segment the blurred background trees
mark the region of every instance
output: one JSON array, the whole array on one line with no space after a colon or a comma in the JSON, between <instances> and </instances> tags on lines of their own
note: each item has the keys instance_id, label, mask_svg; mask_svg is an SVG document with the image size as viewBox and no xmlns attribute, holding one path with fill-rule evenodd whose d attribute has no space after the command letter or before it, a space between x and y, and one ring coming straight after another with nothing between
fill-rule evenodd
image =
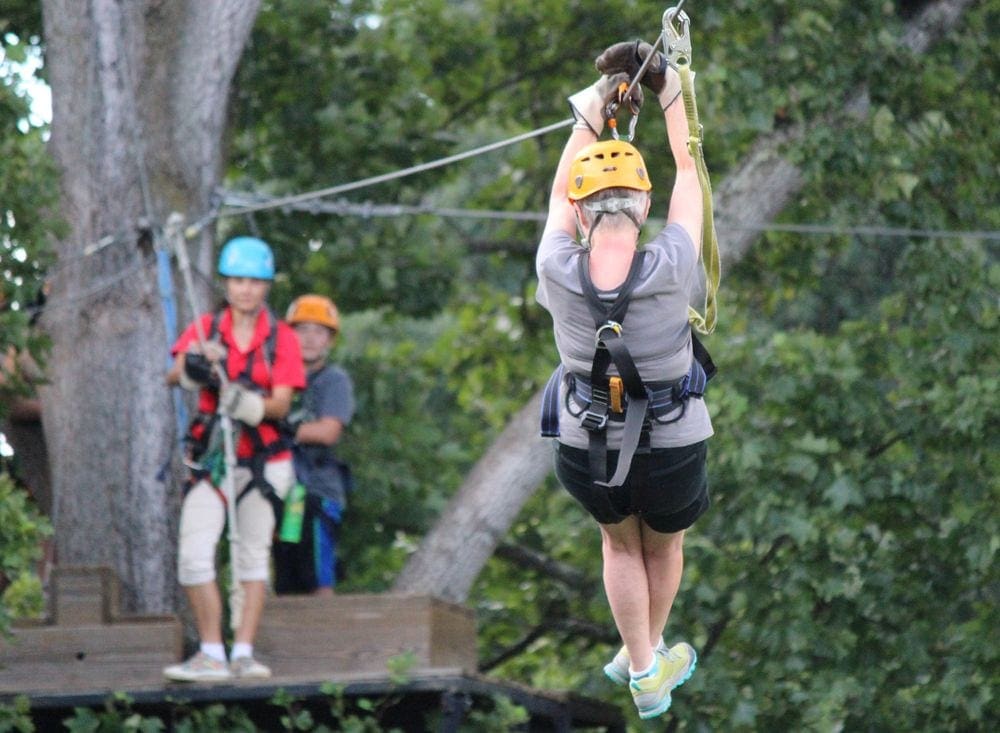
<instances>
[{"instance_id":1,"label":"blurred background trees","mask_svg":"<svg viewBox=\"0 0 1000 733\"><path fill-rule=\"evenodd\" d=\"M915 55L901 41L905 29L929 3L805 1L691 3L694 59L709 167L716 183L736 169L760 138L794 128L780 152L802 177L798 194L740 257L726 260L727 233L719 230L725 268L719 329L708 343L721 370L708 395L717 433L709 449L714 509L690 532L687 573L667 635L688 638L702 653L700 670L673 704L671 726L692 730L974 730L997 725L998 649L988 641L998 625L998 419L997 318L1000 143L996 129L1000 2L962 3L959 21ZM280 209L220 219L213 239L254 231L275 245L280 272L271 301L279 311L300 291L333 296L346 316L336 357L355 377L360 412L344 446L359 481L344 528L345 591L387 589L476 460L546 378L556 359L547 315L533 303L537 221L440 214L453 209L541 213L564 134L558 131L481 157L346 195L348 202L370 205L367 216ZM564 97L593 80L592 58L613 40L656 36L664 7L650 2L298 2L271 0L261 4L232 85L219 188L258 196L297 193L389 172L534 129L569 116ZM545 687L564 687L619 700L598 670L618 644L600 585L599 539L594 525L550 479L525 507L469 594L480 621L480 661L489 672ZM14 91L12 69L25 45L46 49L36 2L14 2L0 16L4 39L0 173L0 255L5 301L0 346L39 351L46 332L26 329L30 306L62 233L56 223L57 179L43 149L44 125L29 124L28 101ZM671 172L660 121L647 111L640 119L636 141L659 178L653 208L665 209ZM386 205L421 206L427 214L387 215ZM200 263L206 289L213 270L210 253Z\"/></svg>"}]
</instances>

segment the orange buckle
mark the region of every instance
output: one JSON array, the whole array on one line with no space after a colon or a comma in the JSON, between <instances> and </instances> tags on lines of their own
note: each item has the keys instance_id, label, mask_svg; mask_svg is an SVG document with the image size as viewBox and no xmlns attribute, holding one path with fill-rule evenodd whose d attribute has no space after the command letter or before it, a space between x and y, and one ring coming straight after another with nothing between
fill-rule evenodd
<instances>
[{"instance_id":1,"label":"orange buckle","mask_svg":"<svg viewBox=\"0 0 1000 733\"><path fill-rule=\"evenodd\" d=\"M622 396L623 398L623 384L622 379L618 376L613 376L609 378L609 397L610 395L609 405L612 411L621 414L624 410Z\"/></svg>"}]
</instances>

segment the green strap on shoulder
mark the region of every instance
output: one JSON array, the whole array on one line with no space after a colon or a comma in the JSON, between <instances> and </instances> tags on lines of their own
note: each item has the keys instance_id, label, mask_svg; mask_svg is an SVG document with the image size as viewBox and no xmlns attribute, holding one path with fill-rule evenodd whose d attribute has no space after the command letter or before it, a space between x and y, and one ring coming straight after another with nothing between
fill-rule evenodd
<instances>
[{"instance_id":1,"label":"green strap on shoulder","mask_svg":"<svg viewBox=\"0 0 1000 733\"><path fill-rule=\"evenodd\" d=\"M681 91L689 128L688 150L694 160L702 194L703 208L703 218L702 239L700 260L706 276L706 296L702 315L697 309L689 305L689 321L695 330L703 334L710 334L714 331L717 321L717 296L721 275L721 265L714 220L711 184L702 149L702 128L699 122L693 82L693 75L688 64L680 63L678 67L681 84Z\"/></svg>"}]
</instances>

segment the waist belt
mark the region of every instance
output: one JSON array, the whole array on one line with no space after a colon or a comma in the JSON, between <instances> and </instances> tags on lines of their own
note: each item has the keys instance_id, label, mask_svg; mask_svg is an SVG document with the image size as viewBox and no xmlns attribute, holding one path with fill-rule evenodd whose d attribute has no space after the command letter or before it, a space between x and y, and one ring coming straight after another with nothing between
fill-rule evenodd
<instances>
[{"instance_id":1,"label":"waist belt","mask_svg":"<svg viewBox=\"0 0 1000 733\"><path fill-rule=\"evenodd\" d=\"M567 384L566 405L570 415L584 419L592 406L594 392L588 376L570 372L561 363L549 378L543 393L541 416L541 436L546 437L559 437L561 433L559 425L561 382ZM703 397L709 376L700 362L694 359L688 374L678 380L644 383L648 401L647 409L653 422L664 424L675 422L683 417L686 401L692 397ZM624 422L629 401L627 393L622 391L620 409L615 404L615 389L612 377L598 388L598 399L607 393L609 407L604 422ZM600 423L601 419L595 413L589 420L589 424ZM576 403L577 410L570 405L570 400Z\"/></svg>"}]
</instances>

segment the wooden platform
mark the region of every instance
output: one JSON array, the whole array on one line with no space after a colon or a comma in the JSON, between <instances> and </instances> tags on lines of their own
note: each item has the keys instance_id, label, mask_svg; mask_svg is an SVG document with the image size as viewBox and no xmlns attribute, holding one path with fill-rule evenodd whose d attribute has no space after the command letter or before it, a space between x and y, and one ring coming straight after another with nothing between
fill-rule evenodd
<instances>
[{"instance_id":1,"label":"wooden platform","mask_svg":"<svg viewBox=\"0 0 1000 733\"><path fill-rule=\"evenodd\" d=\"M280 712L270 701L279 689L316 708L316 715L329 714L329 702L323 688L331 682L343 688L345 699L378 698L390 701L383 724L421 732L428 714L441 721L438 731L458 731L472 709L489 709L496 696L505 696L530 712L529 730L571 731L580 728L625 731L624 719L618 707L567 693L547 693L477 674L475 616L469 609L427 596L403 594L338 595L331 597L292 596L268 598L254 653L273 669L272 679L205 684L169 683L162 676L163 667L182 659L182 627L175 617L122 616L118 606L118 582L107 568L61 568L54 576L50 616L44 623L15 626L12 640L0 639L0 703L22 694L29 696L37 730L62 730L61 722L78 706L100 708L112 692L125 692L132 700L135 711L170 719L170 707L182 703L197 706L220 702L239 703L265 731Z\"/></svg>"},{"instance_id":2,"label":"wooden platform","mask_svg":"<svg viewBox=\"0 0 1000 733\"><path fill-rule=\"evenodd\" d=\"M475 729L469 721L476 711L490 710L497 697L504 697L527 711L529 720L525 726L516 729L532 732L549 731L564 733L579 730L626 733L625 717L618 706L567 692L545 692L478 675L463 674L456 670L426 670L402 682L371 676L338 675L329 680L307 682L276 678L270 680L224 684L170 685L156 689L121 689L130 697L132 711L148 716L155 715L167 722L176 706L200 708L217 703L239 705L261 730L282 730L280 716L284 711L270 702L278 691L297 700L302 709L310 709L316 721L330 726L334 723L327 718L330 702L323 688L329 681L341 685L345 701L349 704L367 700L382 709L380 722L384 729L398 729L407 733L466 733ZM66 729L61 724L78 707L101 709L105 704L109 694L52 693L31 696L32 719L38 731L58 731Z\"/></svg>"},{"instance_id":3,"label":"wooden platform","mask_svg":"<svg viewBox=\"0 0 1000 733\"><path fill-rule=\"evenodd\" d=\"M157 686L162 683L161 669L181 656L183 642L181 625L175 616L138 616L121 614L118 603L119 582L109 568L75 567L55 569L52 580L52 595L48 619L40 623L15 625L10 639L0 638L0 694L22 692L52 692L109 690L126 683L130 686Z\"/></svg>"},{"instance_id":4,"label":"wooden platform","mask_svg":"<svg viewBox=\"0 0 1000 733\"><path fill-rule=\"evenodd\" d=\"M277 676L326 676L346 672L353 674L386 674L391 660L410 661L413 670L446 668L471 673L477 669L475 617L468 609L427 596L388 593L382 594L338 595L331 597L287 596L268 599L255 647L259 657L267 662Z\"/></svg>"}]
</instances>

